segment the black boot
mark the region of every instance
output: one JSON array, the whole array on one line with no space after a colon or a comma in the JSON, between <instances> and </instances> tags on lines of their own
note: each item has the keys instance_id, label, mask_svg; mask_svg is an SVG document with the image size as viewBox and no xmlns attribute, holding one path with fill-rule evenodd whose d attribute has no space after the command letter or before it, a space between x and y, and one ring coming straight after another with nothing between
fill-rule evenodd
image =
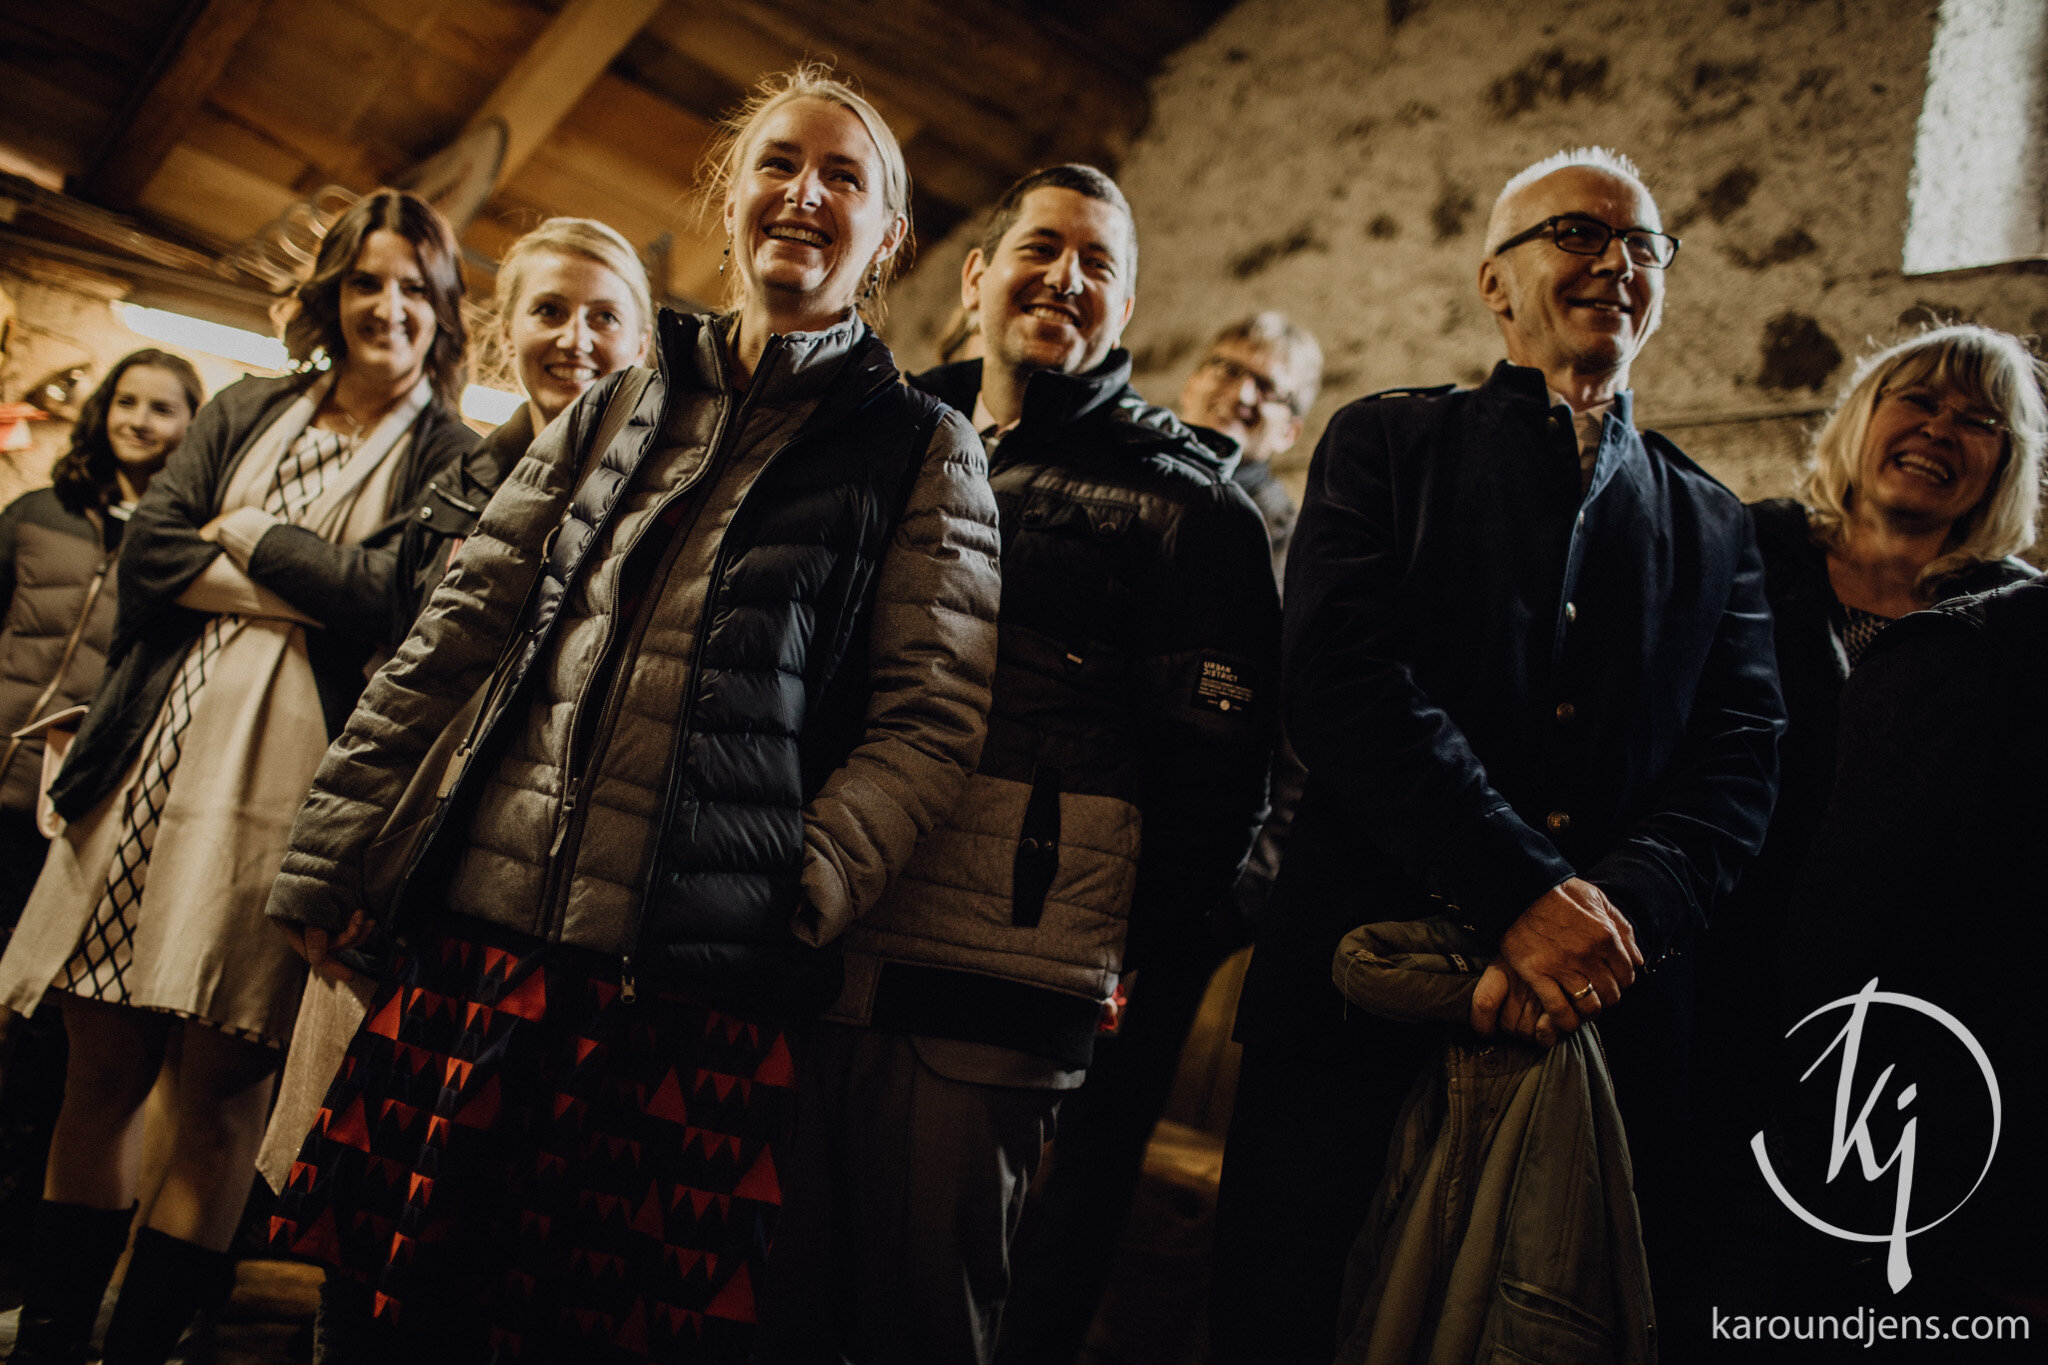
<instances>
[{"instance_id":1,"label":"black boot","mask_svg":"<svg viewBox=\"0 0 2048 1365\"><path fill-rule=\"evenodd\" d=\"M233 1257L146 1227L136 1234L135 1247L103 1346L102 1365L164 1365L185 1328L199 1311L219 1307L233 1286Z\"/></svg>"},{"instance_id":2,"label":"black boot","mask_svg":"<svg viewBox=\"0 0 2048 1365\"><path fill-rule=\"evenodd\" d=\"M12 1365L82 1365L100 1305L126 1241L134 1209L105 1210L44 1199L37 1208L34 1235L34 1253L27 1268L22 1309L15 1347L10 1359Z\"/></svg>"},{"instance_id":3,"label":"black boot","mask_svg":"<svg viewBox=\"0 0 2048 1365\"><path fill-rule=\"evenodd\" d=\"M320 1289L312 1336L312 1365L363 1365L373 1354L369 1342L372 1326L370 1289L330 1270Z\"/></svg>"}]
</instances>

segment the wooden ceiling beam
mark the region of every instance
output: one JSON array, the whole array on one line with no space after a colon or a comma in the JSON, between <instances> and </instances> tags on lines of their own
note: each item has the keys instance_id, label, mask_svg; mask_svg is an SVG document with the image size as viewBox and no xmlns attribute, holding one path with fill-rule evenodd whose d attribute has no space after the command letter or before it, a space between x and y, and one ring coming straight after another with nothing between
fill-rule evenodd
<instances>
[{"instance_id":1,"label":"wooden ceiling beam","mask_svg":"<svg viewBox=\"0 0 2048 1365\"><path fill-rule=\"evenodd\" d=\"M1125 143L1143 123L1150 105L1143 84L1092 59L1082 47L1050 33L1023 12L990 0L898 0L886 5L847 6L839 0L748 0L744 11L769 29L805 35L813 51L833 51L877 90L956 139L991 149L1014 149L1005 160L1024 171L1047 159Z\"/></svg>"},{"instance_id":2,"label":"wooden ceiling beam","mask_svg":"<svg viewBox=\"0 0 2048 1365\"><path fill-rule=\"evenodd\" d=\"M563 120L659 8L662 0L569 0L473 116L471 126L497 119L507 128L507 146L499 181L508 181Z\"/></svg>"},{"instance_id":3,"label":"wooden ceiling beam","mask_svg":"<svg viewBox=\"0 0 2048 1365\"><path fill-rule=\"evenodd\" d=\"M163 165L266 4L266 0L205 0L183 38L110 142L82 186L84 196L110 207L126 210L135 207L143 191Z\"/></svg>"}]
</instances>

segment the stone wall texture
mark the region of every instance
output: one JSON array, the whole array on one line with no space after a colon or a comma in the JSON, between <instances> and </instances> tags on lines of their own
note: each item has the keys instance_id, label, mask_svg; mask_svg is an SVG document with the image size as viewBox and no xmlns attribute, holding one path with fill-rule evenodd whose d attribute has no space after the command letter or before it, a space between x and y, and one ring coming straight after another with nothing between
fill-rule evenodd
<instances>
[{"instance_id":1,"label":"stone wall texture","mask_svg":"<svg viewBox=\"0 0 2048 1365\"><path fill-rule=\"evenodd\" d=\"M1747 498L1789 492L1812 424L1863 350L1933 319L1970 319L2029 335L2048 330L2048 264L2033 262L1909 279L1900 271L1913 153L1936 14L1932 0L1246 0L1177 56L1153 86L1153 119L1119 173L1135 209L1142 245L1138 305L1127 337L1146 396L1171 404L1208 334L1256 307L1282 307L1317 332L1330 359L1323 395L1282 471L1298 484L1316 436L1339 404L1384 387L1482 379L1502 348L1474 287L1486 216L1501 184L1518 169L1565 146L1602 143L1637 159L1683 249L1672 275L1664 326L1634 370L1640 413ZM896 296L890 334L908 366L924 364L952 306L972 227L928 248Z\"/></svg>"}]
</instances>

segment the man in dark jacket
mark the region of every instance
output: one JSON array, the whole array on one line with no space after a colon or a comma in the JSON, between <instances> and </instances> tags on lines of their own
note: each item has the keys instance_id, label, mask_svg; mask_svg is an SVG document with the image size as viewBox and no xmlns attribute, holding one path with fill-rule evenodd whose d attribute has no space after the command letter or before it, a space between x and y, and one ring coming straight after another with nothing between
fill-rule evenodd
<instances>
[{"instance_id":1,"label":"man in dark jacket","mask_svg":"<svg viewBox=\"0 0 2048 1365\"><path fill-rule=\"evenodd\" d=\"M1138 1186L1148 1141L1167 1104L1182 1050L1217 967L1245 943L1271 886L1300 782L1299 767L1284 750L1274 765L1271 813L1237 886L1211 910L1210 931L1161 936L1125 983L1127 998L1117 1033L1099 1042L1086 1084L1061 1103L1056 1159L1027 1206L1013 1251L1014 1285L997 1360L1003 1365L1065 1362L1079 1353L1111 1273L1121 1233ZM1295 446L1320 385L1323 357L1315 336L1283 313L1266 309L1221 328L1183 385L1176 413L1189 427L1218 432L1238 442L1240 459L1231 476L1264 517L1276 582L1280 577L1297 515L1295 502L1273 470L1273 461Z\"/></svg>"},{"instance_id":2,"label":"man in dark jacket","mask_svg":"<svg viewBox=\"0 0 2048 1365\"><path fill-rule=\"evenodd\" d=\"M1111 180L1086 166L1035 172L1006 193L965 269L963 299L987 335L988 359L941 368L915 382L973 418L987 445L1003 540L1003 594L989 739L965 794L874 909L845 935L846 984L804 1068L797 1168L789 1173L778 1288L790 1310L763 1313L764 1332L812 1336L774 1344L769 1360L988 1360L1008 1288L1007 1246L1061 1094L1082 1081L1104 1006L1124 965L1127 923L1134 957L1149 937L1194 931L1234 879L1262 817L1273 732L1278 610L1261 519L1229 475L1234 449L1216 450L1129 388L1130 356L1115 346L1131 308L1137 246L1127 204Z\"/></svg>"},{"instance_id":3,"label":"man in dark jacket","mask_svg":"<svg viewBox=\"0 0 2048 1365\"><path fill-rule=\"evenodd\" d=\"M1661 233L1656 206L1627 160L1596 149L1552 157L1511 180L1493 212L1478 283L1509 357L1478 390L1418 389L1358 401L1335 416L1316 453L1288 574L1283 696L1288 734L1310 773L1246 987L1237 1030L1246 1047L1221 1194L1214 1322L1221 1359L1328 1360L1341 1266L1378 1180L1392 1120L1432 1039L1428 1031L1346 1015L1328 981L1337 942L1355 924L1447 912L1499 948L1475 996L1473 1026L1547 1041L1597 1014L1623 1106L1656 1284L1659 1237L1682 1232L1666 1212L1684 1138L1685 943L1761 840L1771 806L1782 717L1759 558L1740 502L1660 437L1635 429L1629 364L1656 327L1675 240Z\"/></svg>"}]
</instances>

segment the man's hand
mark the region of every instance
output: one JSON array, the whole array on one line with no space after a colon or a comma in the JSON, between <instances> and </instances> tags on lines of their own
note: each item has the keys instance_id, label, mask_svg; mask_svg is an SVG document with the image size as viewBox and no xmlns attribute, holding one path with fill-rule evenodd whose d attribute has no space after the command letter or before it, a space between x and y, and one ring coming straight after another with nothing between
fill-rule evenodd
<instances>
[{"instance_id":1,"label":"man's hand","mask_svg":"<svg viewBox=\"0 0 2048 1365\"><path fill-rule=\"evenodd\" d=\"M1553 1047L1558 1039L1557 1029L1529 987L1495 962L1488 965L1475 988L1471 1008L1471 1026L1482 1037L1491 1037L1497 1032L1505 1032L1544 1048Z\"/></svg>"},{"instance_id":2,"label":"man's hand","mask_svg":"<svg viewBox=\"0 0 2048 1365\"><path fill-rule=\"evenodd\" d=\"M353 946L367 935L370 924L361 910L353 912L348 923L338 935L331 935L324 929L279 924L294 948L308 963L311 970L327 980L338 983L352 979L356 973L330 956Z\"/></svg>"},{"instance_id":3,"label":"man's hand","mask_svg":"<svg viewBox=\"0 0 2048 1365\"><path fill-rule=\"evenodd\" d=\"M1644 961L1630 924L1596 886L1574 877L1543 895L1509 926L1501 941L1500 961L1532 993L1553 1027L1567 1033L1618 1000ZM1479 1005L1475 991L1475 1020Z\"/></svg>"}]
</instances>

